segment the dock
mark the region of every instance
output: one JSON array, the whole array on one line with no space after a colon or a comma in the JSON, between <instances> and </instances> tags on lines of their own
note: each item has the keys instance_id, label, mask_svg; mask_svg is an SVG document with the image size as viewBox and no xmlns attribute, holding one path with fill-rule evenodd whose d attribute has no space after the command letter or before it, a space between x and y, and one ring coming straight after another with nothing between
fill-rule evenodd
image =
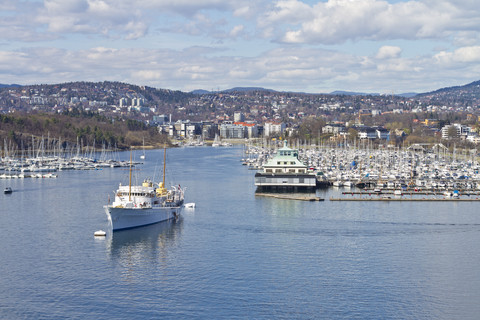
<instances>
[{"instance_id":1,"label":"dock","mask_svg":"<svg viewBox=\"0 0 480 320\"><path fill-rule=\"evenodd\" d=\"M324 201L324 199L316 196L317 195L304 194L306 195L300 194L291 194L271 193L255 193L255 196L269 197L273 198L282 199L292 200L309 201Z\"/></svg>"},{"instance_id":2,"label":"dock","mask_svg":"<svg viewBox=\"0 0 480 320\"><path fill-rule=\"evenodd\" d=\"M447 192L453 192L453 190L449 191L450 190L434 190L432 191L427 190L423 191L400 191L403 196L427 195L434 196L440 196ZM395 194L394 190L383 190L379 192L371 191L345 191L341 193L344 195L393 195ZM462 190L458 190L461 195L466 196L480 196L480 192L478 191Z\"/></svg>"},{"instance_id":3,"label":"dock","mask_svg":"<svg viewBox=\"0 0 480 320\"><path fill-rule=\"evenodd\" d=\"M480 198L472 198L468 199L460 198L410 198L390 197L381 197L377 198L331 198L328 200L333 201L402 201L407 202L405 201L413 202L411 201L424 202L432 201L453 202L465 202L480 201Z\"/></svg>"}]
</instances>

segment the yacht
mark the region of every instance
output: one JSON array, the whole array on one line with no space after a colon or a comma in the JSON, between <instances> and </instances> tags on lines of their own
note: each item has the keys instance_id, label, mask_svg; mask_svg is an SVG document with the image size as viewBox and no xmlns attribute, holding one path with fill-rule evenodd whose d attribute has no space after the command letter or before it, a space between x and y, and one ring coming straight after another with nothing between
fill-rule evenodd
<instances>
[{"instance_id":1,"label":"yacht","mask_svg":"<svg viewBox=\"0 0 480 320\"><path fill-rule=\"evenodd\" d=\"M130 169L129 185L120 185L116 192L113 203L104 206L105 211L109 222L112 226L113 231L138 227L156 223L167 220L179 217L183 205L185 188L177 187L174 186L169 189L165 188L165 160L164 163L164 172L163 181L157 184L146 178L141 185L131 186L132 170Z\"/></svg>"}]
</instances>

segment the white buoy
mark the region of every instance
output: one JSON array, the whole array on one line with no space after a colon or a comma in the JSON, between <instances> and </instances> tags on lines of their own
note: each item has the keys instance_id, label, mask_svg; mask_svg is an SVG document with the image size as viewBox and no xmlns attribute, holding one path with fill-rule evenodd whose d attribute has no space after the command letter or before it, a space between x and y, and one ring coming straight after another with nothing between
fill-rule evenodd
<instances>
[{"instance_id":1,"label":"white buoy","mask_svg":"<svg viewBox=\"0 0 480 320\"><path fill-rule=\"evenodd\" d=\"M196 204L195 206L195 203L187 203L183 206L185 206L185 208L195 208Z\"/></svg>"},{"instance_id":2,"label":"white buoy","mask_svg":"<svg viewBox=\"0 0 480 320\"><path fill-rule=\"evenodd\" d=\"M106 232L102 230L97 230L99 231L95 231L94 234L95 237L104 237L106 236Z\"/></svg>"}]
</instances>

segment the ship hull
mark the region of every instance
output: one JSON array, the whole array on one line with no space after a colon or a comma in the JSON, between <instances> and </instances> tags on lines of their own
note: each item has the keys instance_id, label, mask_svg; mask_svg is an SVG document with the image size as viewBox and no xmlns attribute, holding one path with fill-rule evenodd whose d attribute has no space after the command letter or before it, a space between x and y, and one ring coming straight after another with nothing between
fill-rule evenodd
<instances>
[{"instance_id":1,"label":"ship hull","mask_svg":"<svg viewBox=\"0 0 480 320\"><path fill-rule=\"evenodd\" d=\"M134 228L149 225L176 218L181 214L181 207L164 207L142 208L118 208L110 206L104 206L105 211L110 224L112 225L112 230L115 231Z\"/></svg>"}]
</instances>

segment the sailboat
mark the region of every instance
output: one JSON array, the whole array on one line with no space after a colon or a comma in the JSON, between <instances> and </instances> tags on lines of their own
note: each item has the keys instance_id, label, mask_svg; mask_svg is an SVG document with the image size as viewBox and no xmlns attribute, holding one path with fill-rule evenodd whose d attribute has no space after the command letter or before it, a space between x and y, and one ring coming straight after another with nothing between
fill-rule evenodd
<instances>
[{"instance_id":1,"label":"sailboat","mask_svg":"<svg viewBox=\"0 0 480 320\"><path fill-rule=\"evenodd\" d=\"M145 146L144 137L143 140L143 153L140 157L140 159L144 160L146 159L145 152Z\"/></svg>"},{"instance_id":2,"label":"sailboat","mask_svg":"<svg viewBox=\"0 0 480 320\"><path fill-rule=\"evenodd\" d=\"M109 222L112 226L113 231L138 227L152 224L179 217L183 205L185 188L172 186L168 191L165 186L166 149L164 149L163 181L157 184L146 178L141 185L132 186L132 159L130 154L130 162L129 185L124 187L120 184L115 194L114 202L104 206L105 211Z\"/></svg>"},{"instance_id":3,"label":"sailboat","mask_svg":"<svg viewBox=\"0 0 480 320\"><path fill-rule=\"evenodd\" d=\"M212 147L219 147L220 145L220 139L218 135L219 134L215 134L215 137L213 142L212 143Z\"/></svg>"}]
</instances>

